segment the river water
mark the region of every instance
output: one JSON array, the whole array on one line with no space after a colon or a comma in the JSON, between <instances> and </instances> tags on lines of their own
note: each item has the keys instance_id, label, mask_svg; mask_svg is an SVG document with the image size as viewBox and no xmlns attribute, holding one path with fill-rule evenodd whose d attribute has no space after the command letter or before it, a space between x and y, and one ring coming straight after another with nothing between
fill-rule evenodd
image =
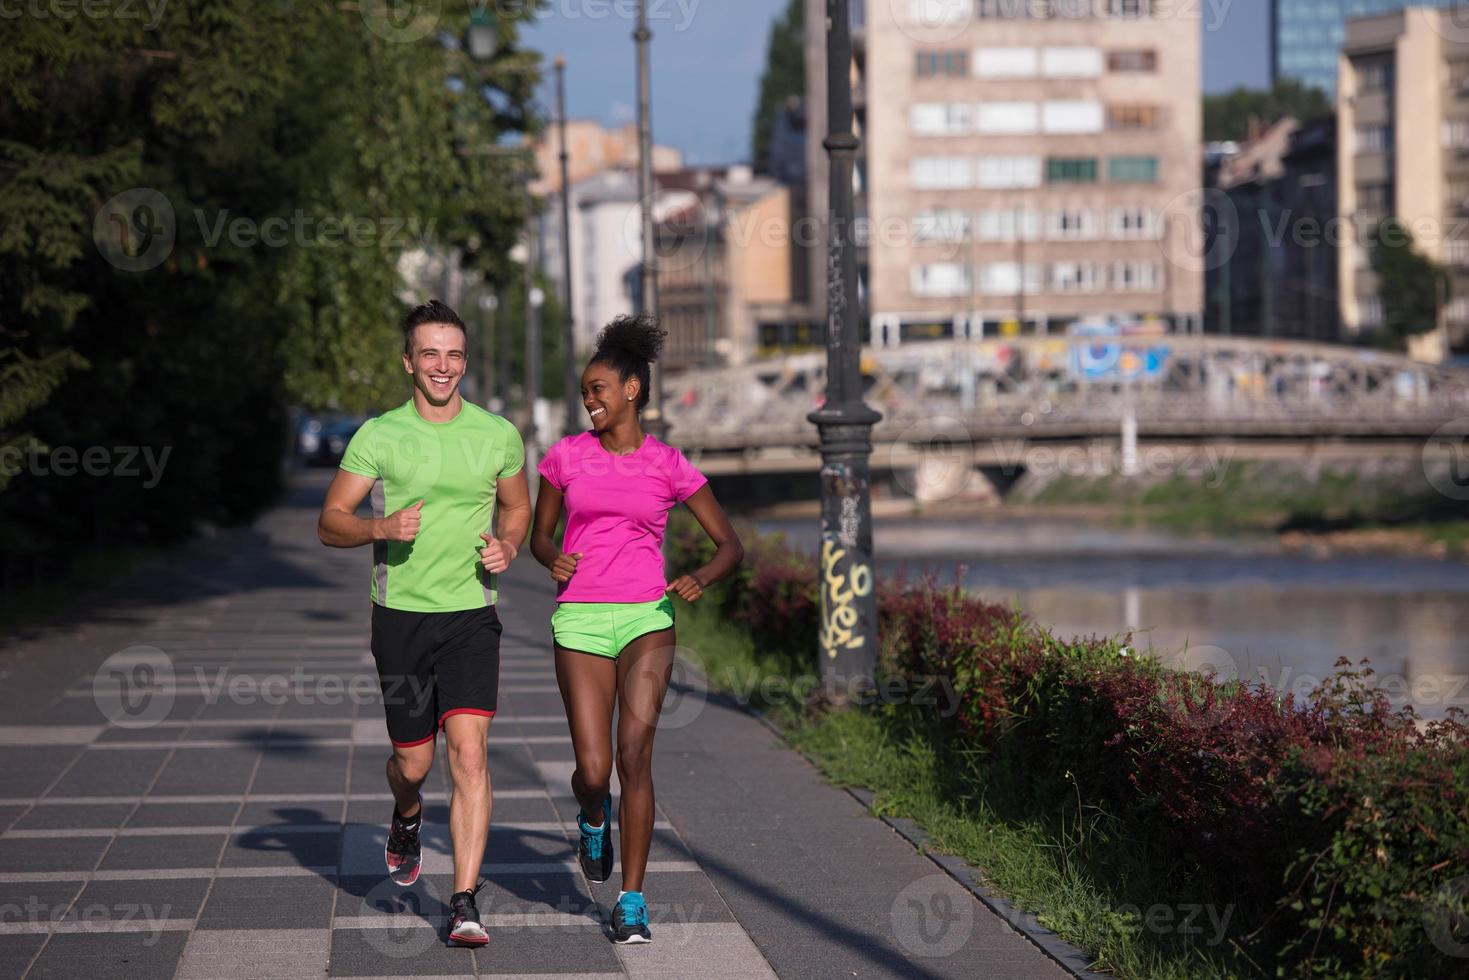
<instances>
[{"instance_id":1,"label":"river water","mask_svg":"<svg viewBox=\"0 0 1469 980\"><path fill-rule=\"evenodd\" d=\"M1223 676L1264 680L1278 690L1305 693L1331 672L1338 657L1369 660L1392 704L1410 704L1426 718L1442 717L1450 704L1469 710L1469 563L1380 556L1303 557L1283 551L1272 539L1220 541L1175 536L1157 531L1107 528L1080 521L997 516L974 518L877 518L874 543L880 574L906 571L911 577L932 573L947 585L959 574L965 588L989 600L1019 607L1060 636L1116 635L1133 631L1133 648L1171 662ZM759 522L763 530L785 532L791 544L815 554L820 530L816 520L778 519Z\"/></svg>"}]
</instances>

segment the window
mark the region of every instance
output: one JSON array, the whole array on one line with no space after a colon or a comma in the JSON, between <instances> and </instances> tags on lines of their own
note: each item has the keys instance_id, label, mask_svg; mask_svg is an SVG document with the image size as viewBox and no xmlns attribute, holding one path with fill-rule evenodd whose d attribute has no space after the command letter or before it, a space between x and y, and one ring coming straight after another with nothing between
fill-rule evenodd
<instances>
[{"instance_id":1,"label":"window","mask_svg":"<svg viewBox=\"0 0 1469 980\"><path fill-rule=\"evenodd\" d=\"M1358 88L1359 92L1390 91L1393 85L1393 63L1390 57L1358 61L1357 67L1358 77Z\"/></svg>"},{"instance_id":2,"label":"window","mask_svg":"<svg viewBox=\"0 0 1469 980\"><path fill-rule=\"evenodd\" d=\"M968 234L970 217L966 212L961 210L944 210L917 213L913 220L913 233L915 242L951 242L964 240Z\"/></svg>"},{"instance_id":3,"label":"window","mask_svg":"<svg viewBox=\"0 0 1469 980\"><path fill-rule=\"evenodd\" d=\"M1108 53L1107 62L1108 70L1114 72L1141 72L1148 73L1156 71L1157 63L1156 52L1150 49L1145 50L1116 50Z\"/></svg>"},{"instance_id":4,"label":"window","mask_svg":"<svg viewBox=\"0 0 1469 980\"><path fill-rule=\"evenodd\" d=\"M971 132L973 128L970 105L966 103L917 103L910 108L910 126L913 134L919 136L933 136L958 135Z\"/></svg>"},{"instance_id":5,"label":"window","mask_svg":"<svg viewBox=\"0 0 1469 980\"><path fill-rule=\"evenodd\" d=\"M964 265L957 263L933 263L913 266L911 276L912 294L919 296L956 296L969 292L969 273Z\"/></svg>"},{"instance_id":6,"label":"window","mask_svg":"<svg viewBox=\"0 0 1469 980\"><path fill-rule=\"evenodd\" d=\"M1442 122L1442 140L1444 148L1464 148L1469 147L1469 120L1463 119L1452 119Z\"/></svg>"},{"instance_id":7,"label":"window","mask_svg":"<svg viewBox=\"0 0 1469 980\"><path fill-rule=\"evenodd\" d=\"M968 54L964 51L923 50L915 53L915 77L922 78L946 76L951 77L960 77L968 74Z\"/></svg>"},{"instance_id":8,"label":"window","mask_svg":"<svg viewBox=\"0 0 1469 980\"><path fill-rule=\"evenodd\" d=\"M1094 292L1101 287L1105 272L1099 263L1091 262L1057 262L1052 265L1050 281L1052 290L1059 293Z\"/></svg>"},{"instance_id":9,"label":"window","mask_svg":"<svg viewBox=\"0 0 1469 980\"><path fill-rule=\"evenodd\" d=\"M1010 188L1031 187L1040 186L1040 159L1032 156L994 156L978 158L977 186L984 188Z\"/></svg>"},{"instance_id":10,"label":"window","mask_svg":"<svg viewBox=\"0 0 1469 980\"><path fill-rule=\"evenodd\" d=\"M1015 241L1018 233L1025 241L1038 239L1041 220L1040 212L1011 210L989 210L978 213L978 239L989 241Z\"/></svg>"},{"instance_id":11,"label":"window","mask_svg":"<svg viewBox=\"0 0 1469 980\"><path fill-rule=\"evenodd\" d=\"M1095 211L1079 209L1063 209L1050 213L1049 234L1051 238L1059 240L1083 240L1097 238L1097 223Z\"/></svg>"},{"instance_id":12,"label":"window","mask_svg":"<svg viewBox=\"0 0 1469 980\"><path fill-rule=\"evenodd\" d=\"M982 19L1030 19L1032 15L1033 0L977 0L974 4L975 16Z\"/></svg>"},{"instance_id":13,"label":"window","mask_svg":"<svg viewBox=\"0 0 1469 980\"><path fill-rule=\"evenodd\" d=\"M1358 185L1358 207L1364 210L1387 212L1393 208L1393 186L1390 182L1378 183Z\"/></svg>"},{"instance_id":14,"label":"window","mask_svg":"<svg viewBox=\"0 0 1469 980\"><path fill-rule=\"evenodd\" d=\"M969 157L921 157L912 159L910 166L910 179L913 189L960 189L972 187L974 183L973 167Z\"/></svg>"},{"instance_id":15,"label":"window","mask_svg":"<svg viewBox=\"0 0 1469 980\"><path fill-rule=\"evenodd\" d=\"M1107 115L1106 128L1110 130L1151 130L1159 125L1159 110L1152 106L1130 105L1107 106Z\"/></svg>"},{"instance_id":16,"label":"window","mask_svg":"<svg viewBox=\"0 0 1469 980\"><path fill-rule=\"evenodd\" d=\"M1014 294L1022 291L1022 266L1015 262L994 262L984 264L979 267L979 292L993 294ZM1027 292L1039 292L1041 283L1040 266L1033 264L1026 264L1023 268L1024 277L1023 290Z\"/></svg>"},{"instance_id":17,"label":"window","mask_svg":"<svg viewBox=\"0 0 1469 980\"><path fill-rule=\"evenodd\" d=\"M1392 150L1393 137L1391 125L1368 125L1356 127L1356 148L1358 153L1385 152Z\"/></svg>"},{"instance_id":18,"label":"window","mask_svg":"<svg viewBox=\"0 0 1469 980\"><path fill-rule=\"evenodd\" d=\"M971 10L968 4L951 2L951 0L909 0L909 22L924 27L932 27L967 23L970 18Z\"/></svg>"},{"instance_id":19,"label":"window","mask_svg":"<svg viewBox=\"0 0 1469 980\"><path fill-rule=\"evenodd\" d=\"M1097 163L1095 158L1059 158L1053 157L1046 160L1046 182L1051 183L1094 183L1097 178Z\"/></svg>"},{"instance_id":20,"label":"window","mask_svg":"<svg viewBox=\"0 0 1469 980\"><path fill-rule=\"evenodd\" d=\"M1119 292L1134 291L1152 291L1158 289L1161 279L1158 263L1151 261L1128 261L1116 261L1113 266L1112 279L1114 289Z\"/></svg>"},{"instance_id":21,"label":"window","mask_svg":"<svg viewBox=\"0 0 1469 980\"><path fill-rule=\"evenodd\" d=\"M1067 78L1090 78L1099 76L1102 71L1102 57L1099 49L1091 47L1045 47L1042 52L1042 74L1048 77Z\"/></svg>"},{"instance_id":22,"label":"window","mask_svg":"<svg viewBox=\"0 0 1469 980\"><path fill-rule=\"evenodd\" d=\"M1037 50L1032 47L981 47L974 50L974 74L979 77L992 78L1009 78L1032 77L1036 75L1038 70Z\"/></svg>"},{"instance_id":23,"label":"window","mask_svg":"<svg viewBox=\"0 0 1469 980\"><path fill-rule=\"evenodd\" d=\"M1107 9L1109 16L1115 19L1140 19L1148 17L1151 12L1151 0L1107 0Z\"/></svg>"},{"instance_id":24,"label":"window","mask_svg":"<svg viewBox=\"0 0 1469 980\"><path fill-rule=\"evenodd\" d=\"M1103 111L1100 103L1080 101L1045 102L1042 108L1042 130L1048 134L1088 134L1101 132L1103 125Z\"/></svg>"},{"instance_id":25,"label":"window","mask_svg":"<svg viewBox=\"0 0 1469 980\"><path fill-rule=\"evenodd\" d=\"M1157 158L1148 156L1111 157L1108 162L1108 181L1114 183L1128 183L1153 182L1157 180Z\"/></svg>"},{"instance_id":26,"label":"window","mask_svg":"<svg viewBox=\"0 0 1469 980\"><path fill-rule=\"evenodd\" d=\"M1383 306L1380 298L1372 298L1359 300L1359 325L1365 327L1376 327L1381 325L1383 321Z\"/></svg>"},{"instance_id":27,"label":"window","mask_svg":"<svg viewBox=\"0 0 1469 980\"><path fill-rule=\"evenodd\" d=\"M976 127L978 132L988 134L1025 134L1038 132L1038 114L1036 104L1031 102L987 102L976 105Z\"/></svg>"},{"instance_id":28,"label":"window","mask_svg":"<svg viewBox=\"0 0 1469 980\"><path fill-rule=\"evenodd\" d=\"M1450 83L1456 87L1463 87L1469 84L1469 59L1457 59L1449 62Z\"/></svg>"},{"instance_id":29,"label":"window","mask_svg":"<svg viewBox=\"0 0 1469 980\"><path fill-rule=\"evenodd\" d=\"M1130 240L1154 238L1154 219L1150 210L1140 207L1123 207L1115 209L1112 213L1111 229L1112 237L1119 240Z\"/></svg>"},{"instance_id":30,"label":"window","mask_svg":"<svg viewBox=\"0 0 1469 980\"><path fill-rule=\"evenodd\" d=\"M1460 266L1469 265L1469 240L1449 239L1445 241L1445 261L1450 264Z\"/></svg>"}]
</instances>

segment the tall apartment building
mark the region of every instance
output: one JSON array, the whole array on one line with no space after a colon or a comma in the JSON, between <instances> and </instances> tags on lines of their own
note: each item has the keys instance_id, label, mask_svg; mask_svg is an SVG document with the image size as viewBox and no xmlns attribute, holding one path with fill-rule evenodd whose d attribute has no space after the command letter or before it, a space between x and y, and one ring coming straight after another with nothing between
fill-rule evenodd
<instances>
[{"instance_id":1,"label":"tall apartment building","mask_svg":"<svg viewBox=\"0 0 1469 980\"><path fill-rule=\"evenodd\" d=\"M1413 232L1416 251L1451 267L1453 298L1439 314L1452 349L1469 347L1469 24L1456 23L1448 12L1429 7L1415 7L1380 16L1349 21L1340 58L1337 102L1339 141L1338 155L1339 217L1350 238L1338 252L1339 294L1343 324L1348 334L1371 330L1382 323L1383 311L1370 261L1371 232L1380 220L1393 215Z\"/></svg>"},{"instance_id":2,"label":"tall apartment building","mask_svg":"<svg viewBox=\"0 0 1469 980\"><path fill-rule=\"evenodd\" d=\"M1383 14L1399 10L1408 5L1408 0L1270 0L1271 80L1295 79L1321 89L1330 97L1336 91L1338 54L1346 37L1346 24L1349 19ZM1462 4L1462 0L1440 0L1440 5ZM1436 5L1430 0L1422 0L1421 5Z\"/></svg>"},{"instance_id":3,"label":"tall apartment building","mask_svg":"<svg viewBox=\"0 0 1469 980\"><path fill-rule=\"evenodd\" d=\"M1190 17L1154 16L1150 0L975 0L913 0L868 5L857 60L864 156L857 171L871 227L866 244L866 288L873 343L998 333L1055 333L1080 320L1162 322L1181 332L1201 327L1203 284L1199 229L1201 128L1199 23Z\"/></svg>"}]
</instances>

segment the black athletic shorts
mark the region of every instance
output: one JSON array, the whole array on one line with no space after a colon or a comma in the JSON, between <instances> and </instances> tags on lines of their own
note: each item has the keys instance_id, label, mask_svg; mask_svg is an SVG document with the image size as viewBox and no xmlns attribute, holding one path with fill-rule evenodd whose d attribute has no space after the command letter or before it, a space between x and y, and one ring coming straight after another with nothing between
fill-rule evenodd
<instances>
[{"instance_id":1,"label":"black athletic shorts","mask_svg":"<svg viewBox=\"0 0 1469 980\"><path fill-rule=\"evenodd\" d=\"M492 718L497 708L500 639L503 628L493 605L467 611L426 613L397 610L373 604L371 648L380 678L389 736L395 747L409 747L430 742L449 715L468 713Z\"/></svg>"}]
</instances>

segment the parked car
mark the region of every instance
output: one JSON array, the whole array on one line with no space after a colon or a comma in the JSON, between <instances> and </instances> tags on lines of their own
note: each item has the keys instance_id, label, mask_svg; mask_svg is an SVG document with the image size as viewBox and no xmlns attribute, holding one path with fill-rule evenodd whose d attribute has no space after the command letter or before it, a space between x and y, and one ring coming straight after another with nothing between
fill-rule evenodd
<instances>
[{"instance_id":1,"label":"parked car","mask_svg":"<svg viewBox=\"0 0 1469 980\"><path fill-rule=\"evenodd\" d=\"M340 461L351 438L367 417L340 415L314 416L308 415L302 418L297 430L296 453L302 464L316 466L336 466Z\"/></svg>"}]
</instances>

